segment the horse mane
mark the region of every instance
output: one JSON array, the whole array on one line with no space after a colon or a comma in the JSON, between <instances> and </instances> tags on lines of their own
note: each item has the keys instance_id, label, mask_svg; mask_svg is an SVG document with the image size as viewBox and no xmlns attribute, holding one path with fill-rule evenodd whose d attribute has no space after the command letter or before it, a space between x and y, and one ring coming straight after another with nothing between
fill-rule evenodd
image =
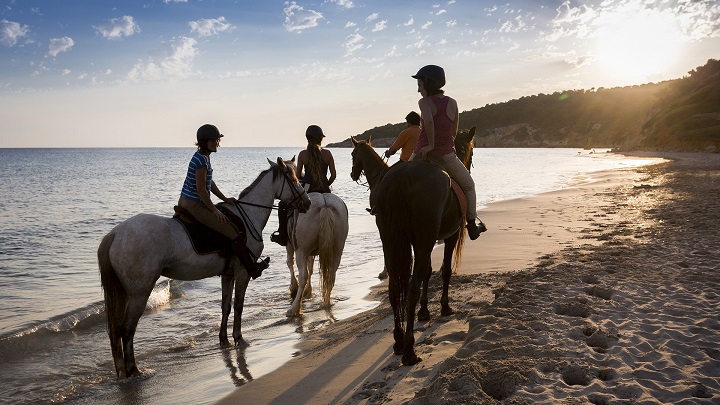
<instances>
[{"instance_id":1,"label":"horse mane","mask_svg":"<svg viewBox=\"0 0 720 405\"><path fill-rule=\"evenodd\" d=\"M470 130L466 131L459 132L456 137L454 142L455 144L456 154L458 158L466 167L470 171L472 163L473 150L475 142L474 143L474 138L476 127L472 127Z\"/></svg>"},{"instance_id":2,"label":"horse mane","mask_svg":"<svg viewBox=\"0 0 720 405\"><path fill-rule=\"evenodd\" d=\"M271 165L273 166L261 172L253 182L248 186L240 193L239 198L242 198L250 192L261 180L269 171L273 171L273 181L280 175L280 169L278 165ZM292 176L296 177L294 170L292 170Z\"/></svg>"}]
</instances>

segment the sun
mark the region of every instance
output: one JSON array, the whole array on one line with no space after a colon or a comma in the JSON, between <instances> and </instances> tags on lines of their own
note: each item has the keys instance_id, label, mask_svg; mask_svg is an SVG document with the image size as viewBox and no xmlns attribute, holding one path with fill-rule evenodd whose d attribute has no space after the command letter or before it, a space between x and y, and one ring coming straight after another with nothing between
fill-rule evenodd
<instances>
[{"instance_id":1,"label":"sun","mask_svg":"<svg viewBox=\"0 0 720 405\"><path fill-rule=\"evenodd\" d=\"M677 23L674 16L669 12L634 8L636 9L617 9L596 20L598 26L596 32L596 54L597 62L605 69L608 74L614 75L625 81L645 80L659 74L668 68L675 62L680 55L683 47L684 37L677 27Z\"/></svg>"}]
</instances>

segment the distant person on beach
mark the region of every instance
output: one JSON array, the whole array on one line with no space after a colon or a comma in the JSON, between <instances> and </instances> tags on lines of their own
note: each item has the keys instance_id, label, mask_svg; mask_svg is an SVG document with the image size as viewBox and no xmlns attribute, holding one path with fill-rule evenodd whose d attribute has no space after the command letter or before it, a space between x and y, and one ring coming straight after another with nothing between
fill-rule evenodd
<instances>
[{"instance_id":1,"label":"distant person on beach","mask_svg":"<svg viewBox=\"0 0 720 405\"><path fill-rule=\"evenodd\" d=\"M406 119L407 127L402 131L400 133L389 149L385 151L385 157L388 158L395 154L399 150L401 149L400 160L404 162L408 161L414 149L421 131L420 127L421 117L415 111L411 111L405 118Z\"/></svg>"},{"instance_id":2,"label":"distant person on beach","mask_svg":"<svg viewBox=\"0 0 720 405\"><path fill-rule=\"evenodd\" d=\"M232 248L249 274L255 279L269 266L269 258L257 262L251 257L250 252L246 245L246 238L240 231L211 201L210 192L225 202L235 204L237 200L233 197L225 197L212 179L213 170L211 164L210 155L218 150L220 140L223 136L215 125L206 124L197 129L196 140L197 149L190 161L178 204L182 208L189 212L195 219L204 225L224 235L232 241Z\"/></svg>"},{"instance_id":3,"label":"distant person on beach","mask_svg":"<svg viewBox=\"0 0 720 405\"><path fill-rule=\"evenodd\" d=\"M300 182L308 193L314 192L325 193L331 193L330 185L334 182L336 176L336 169L333 154L328 150L323 149L321 145L322 140L325 136L321 128L316 125L309 125L306 130L307 148L299 152L297 165ZM278 212L279 226L278 230L271 235L271 241L286 247L288 241L287 226L287 219L289 212L285 204L281 203Z\"/></svg>"},{"instance_id":4,"label":"distant person on beach","mask_svg":"<svg viewBox=\"0 0 720 405\"><path fill-rule=\"evenodd\" d=\"M467 231L471 240L477 239L482 232L486 231L485 225L480 221L479 225L475 223L477 217L476 206L475 184L468 170L456 156L454 144L454 138L458 131L459 119L459 110L456 100L444 94L444 90L440 90L446 83L445 73L442 67L435 65L428 65L423 67L412 77L417 79L418 91L422 96L418 103L421 113L421 131L412 155L410 159L415 159L419 156L422 160L427 160L429 152L440 157L440 162L445 170L455 179L464 191L467 201Z\"/></svg>"}]
</instances>

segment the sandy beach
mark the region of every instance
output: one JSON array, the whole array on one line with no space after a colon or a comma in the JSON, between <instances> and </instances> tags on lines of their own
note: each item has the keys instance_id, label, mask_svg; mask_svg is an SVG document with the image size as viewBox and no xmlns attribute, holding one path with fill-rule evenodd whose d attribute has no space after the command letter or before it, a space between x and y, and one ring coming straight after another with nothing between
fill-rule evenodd
<instances>
[{"instance_id":1,"label":"sandy beach","mask_svg":"<svg viewBox=\"0 0 720 405\"><path fill-rule=\"evenodd\" d=\"M441 318L439 307L440 277L434 272L431 283L430 321L415 324L416 350L423 362L406 368L392 352L392 312L387 301L387 283L380 284L371 294L383 303L374 310L307 334L293 359L281 367L232 391L220 403L286 404L368 403L587 404L720 404L720 264L720 154L690 153L651 153L642 156L663 157L671 161L643 167L599 173L571 188L532 197L493 204L478 213L489 229L477 241L466 241L463 258L450 285L450 302L456 314ZM443 250L435 249L432 269L438 270Z\"/></svg>"}]
</instances>

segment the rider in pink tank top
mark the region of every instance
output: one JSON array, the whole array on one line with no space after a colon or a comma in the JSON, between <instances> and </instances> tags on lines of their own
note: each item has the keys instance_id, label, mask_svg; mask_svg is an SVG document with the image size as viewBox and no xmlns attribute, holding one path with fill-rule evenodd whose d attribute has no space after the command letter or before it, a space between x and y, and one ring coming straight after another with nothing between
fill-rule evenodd
<instances>
[{"instance_id":1,"label":"rider in pink tank top","mask_svg":"<svg viewBox=\"0 0 720 405\"><path fill-rule=\"evenodd\" d=\"M454 123L448 116L446 111L450 97L434 95L428 98L436 105L436 112L433 117L435 133L435 141L434 150L438 152L441 156L446 154L455 152L454 144L454 140L452 136ZM414 150L414 154L419 154L422 148L429 144L428 136L426 132L424 120L421 119L421 132Z\"/></svg>"}]
</instances>

